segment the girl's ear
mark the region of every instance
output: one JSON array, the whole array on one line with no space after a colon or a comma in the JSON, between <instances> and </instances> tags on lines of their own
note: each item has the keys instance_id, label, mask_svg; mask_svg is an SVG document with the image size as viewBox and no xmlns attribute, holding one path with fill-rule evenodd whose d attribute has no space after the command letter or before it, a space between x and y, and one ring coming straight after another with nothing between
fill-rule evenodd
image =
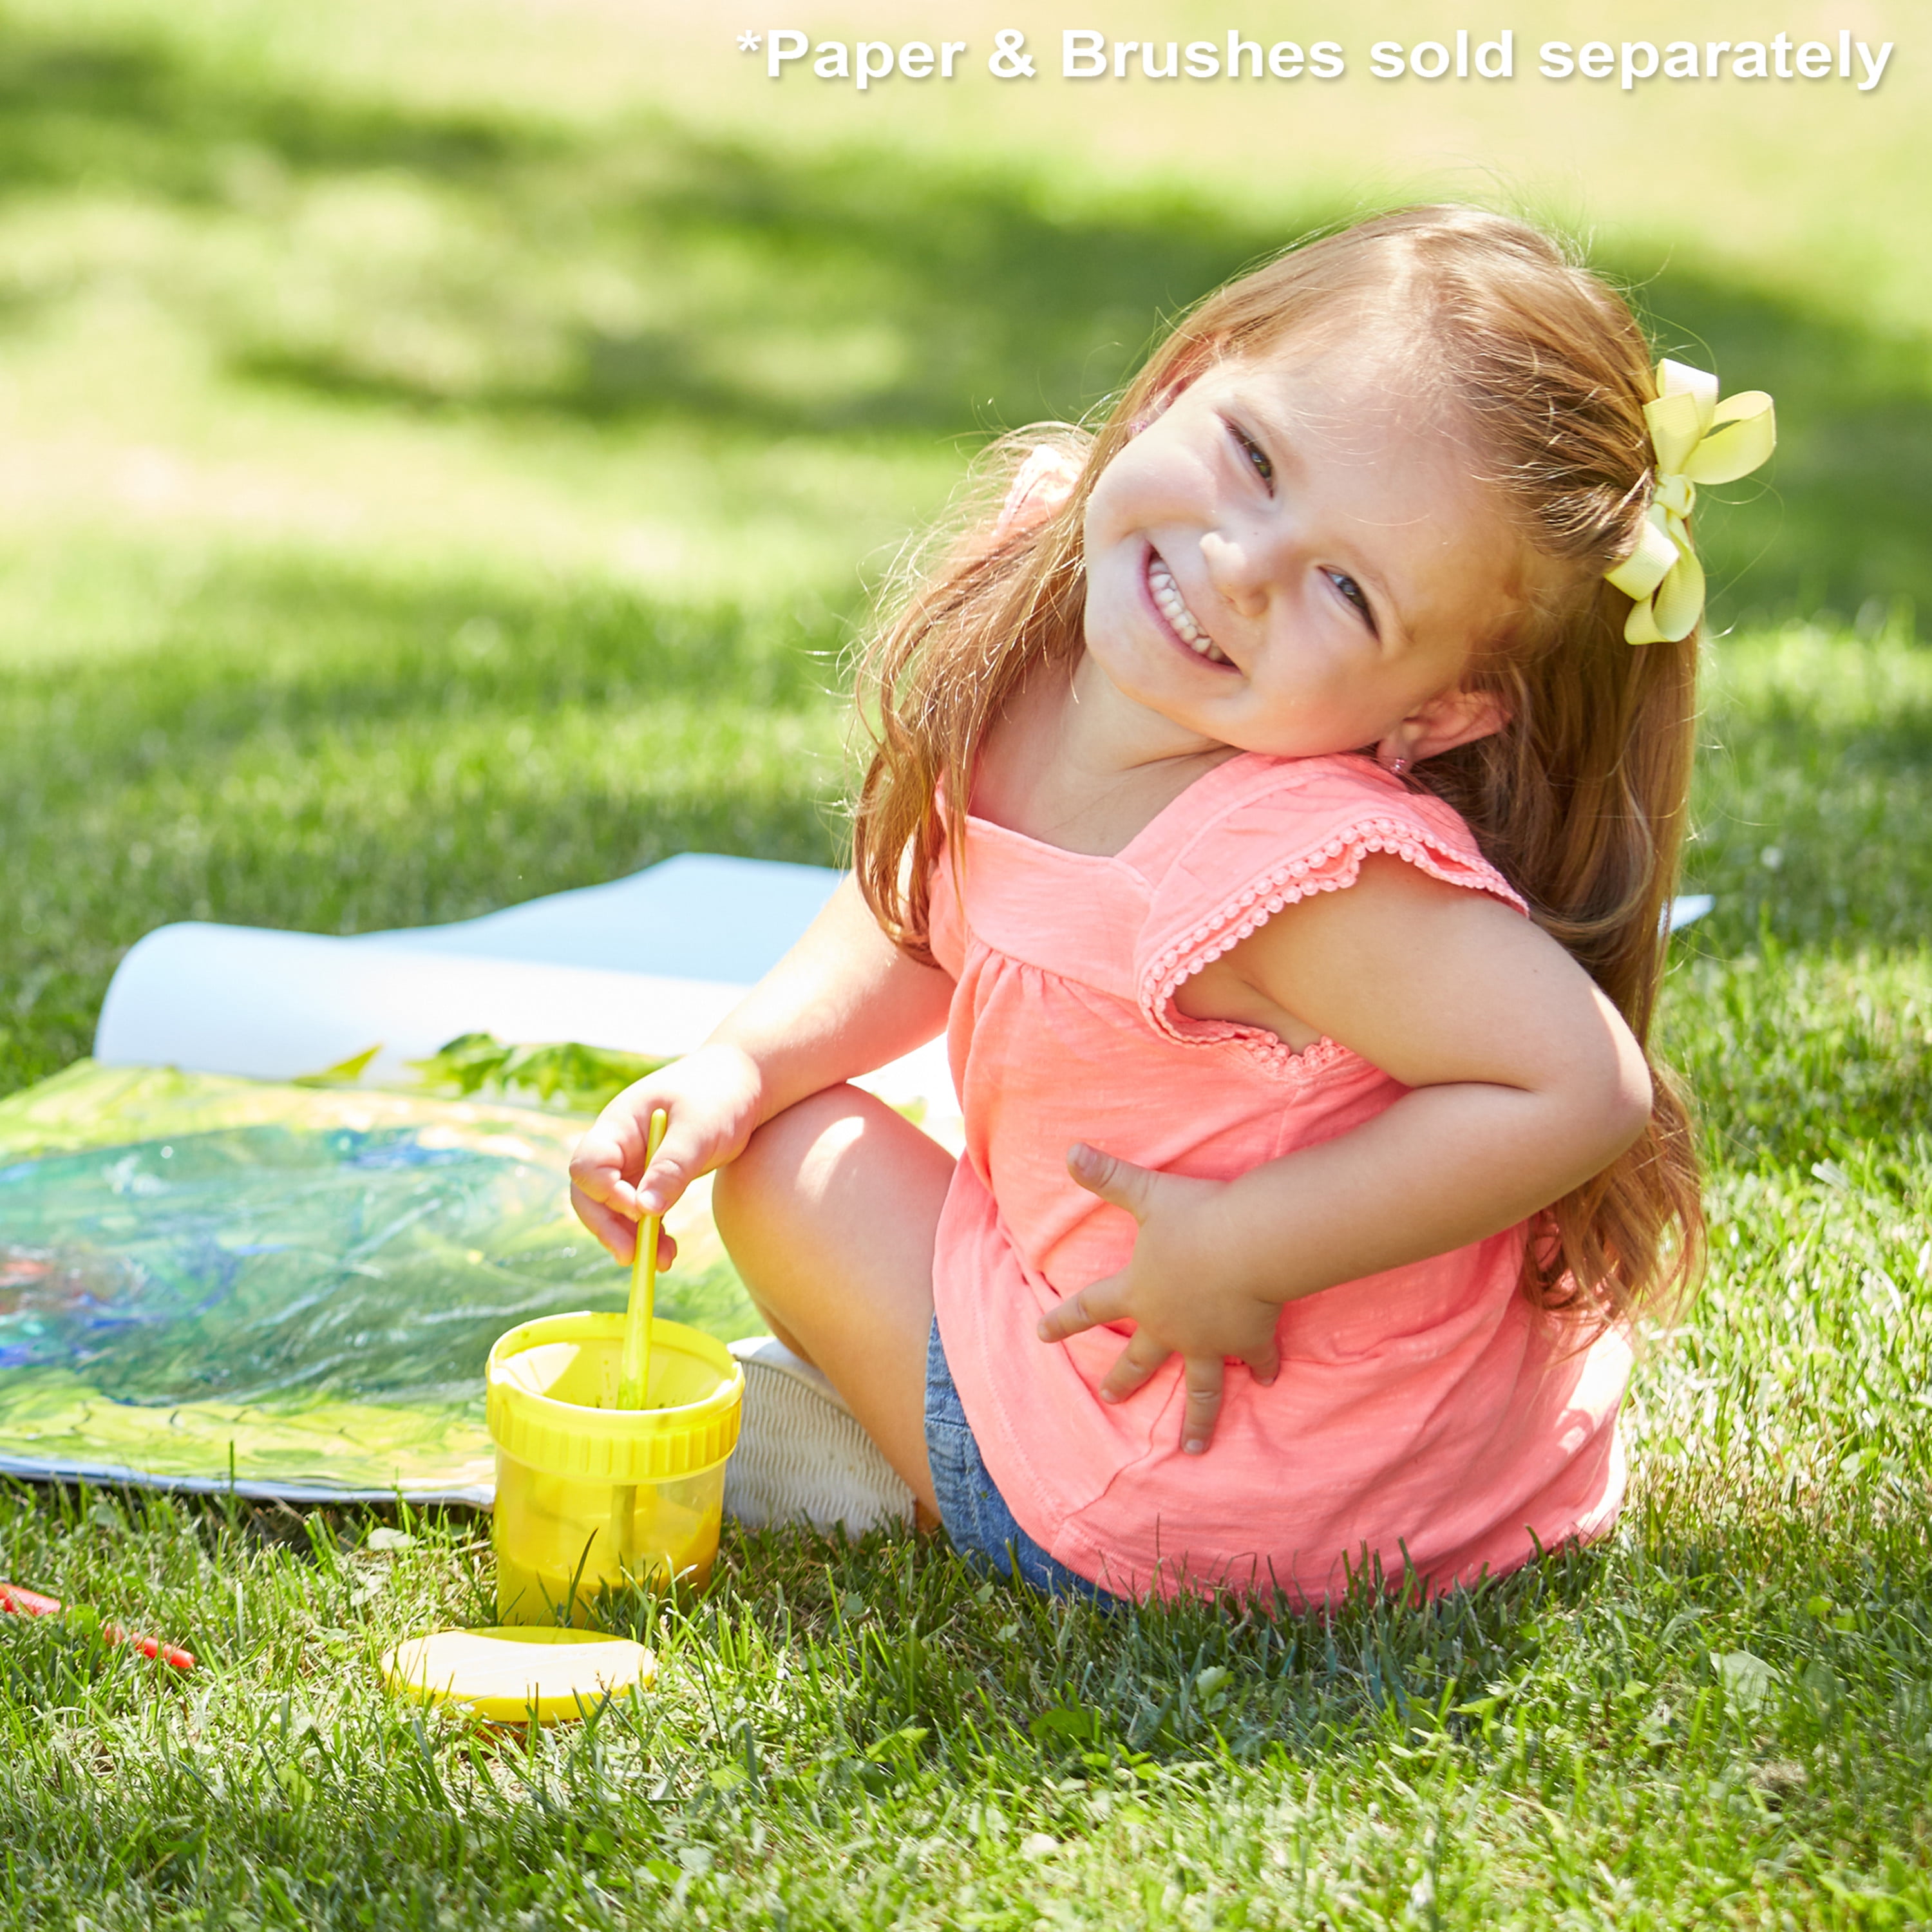
<instances>
[{"instance_id":1,"label":"girl's ear","mask_svg":"<svg viewBox=\"0 0 1932 1932\"><path fill-rule=\"evenodd\" d=\"M993 532L996 542L1017 531L1031 530L1057 512L1066 502L1078 484L1082 465L1082 455L1064 446L1048 443L1036 446L1015 473Z\"/></svg>"},{"instance_id":2,"label":"girl's ear","mask_svg":"<svg viewBox=\"0 0 1932 1932\"><path fill-rule=\"evenodd\" d=\"M1400 759L1410 764L1500 732L1509 724L1511 712L1500 693L1460 687L1438 694L1405 718L1377 746L1378 761L1391 766Z\"/></svg>"}]
</instances>

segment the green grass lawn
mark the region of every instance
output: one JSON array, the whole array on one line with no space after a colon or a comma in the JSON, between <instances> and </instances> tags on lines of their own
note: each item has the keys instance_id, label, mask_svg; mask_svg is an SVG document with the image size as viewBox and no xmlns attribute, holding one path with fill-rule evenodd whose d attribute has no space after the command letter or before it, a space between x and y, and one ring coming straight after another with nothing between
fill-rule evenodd
<instances>
[{"instance_id":1,"label":"green grass lawn","mask_svg":"<svg viewBox=\"0 0 1932 1932\"><path fill-rule=\"evenodd\" d=\"M1709 548L1725 581L1688 884L1719 909L1676 944L1663 1045L1696 1093L1710 1166L1711 1272L1684 1328L1647 1346L1628 1418L1636 1475L1623 1526L1605 1545L1427 1610L1363 1597L1325 1618L1193 1606L1106 1617L980 1582L935 1546L733 1535L706 1594L612 1607L663 1659L655 1695L526 1744L397 1708L376 1688L374 1660L401 1634L488 1614L487 1522L310 1513L16 1487L0 1492L0 1574L189 1644L203 1662L183 1682L100 1646L87 1621L0 1620L0 1924L426 1926L1886 1926L1932 1922L1932 662L1911 615L1932 593L1932 344L1885 300L1805 281L1784 261L1677 250L1625 218L1609 247L1674 343L1778 392L1785 440L1772 485L1710 520ZM843 652L874 581L989 427L1089 406L1168 308L1336 203L1318 183L1268 212L1176 164L1156 181L947 148L786 142L688 101L631 110L493 106L463 78L492 56L488 34L413 50L400 80L317 44L289 9L95 0L0 10L0 1092L83 1054L113 964L142 932L182 916L344 932L454 918L698 848L824 862L838 852Z\"/></svg>"},{"instance_id":2,"label":"green grass lawn","mask_svg":"<svg viewBox=\"0 0 1932 1932\"><path fill-rule=\"evenodd\" d=\"M1720 655L1693 881L1720 894L1720 912L1679 946L1666 1030L1702 1102L1712 1162L1712 1270L1690 1324L1647 1354L1630 1412L1638 1480L1611 1542L1429 1610L1364 1600L1330 1619L1184 1609L1107 1618L978 1582L940 1549L731 1535L712 1589L680 1605L616 1606L664 1658L658 1694L526 1747L388 1705L372 1667L385 1643L434 1622L486 1615L490 1570L480 1521L412 1521L406 1547L372 1547L373 1518L15 1490L0 1500L0 1571L190 1644L204 1662L185 1682L100 1648L85 1624L10 1624L0 1636L0 1894L14 1924L1909 1924L1932 1917L1925 1794L1932 1768L1928 1268L1928 859L1918 832L1932 797L1932 659L1908 640L1792 628L1737 640ZM184 676L167 712L101 685L64 735L125 742L96 833L104 848L158 796L196 804L206 836L164 836L133 877L140 892L251 890L260 915L329 905L385 917L487 896L488 832L464 803L464 772L506 755L520 684L486 658L452 722L410 716L423 671L379 599L326 629L340 657L328 677ZM688 792L632 784L615 754L586 785L530 777L500 795L501 837L541 877L543 826L566 824L586 790L657 824L665 846L576 842L563 862L592 871L718 830L706 794L757 780L738 833L757 850L821 850L814 784L784 751L832 743L831 705L778 685L718 774L676 738L624 740L680 762ZM42 874L43 920L110 951L113 887ZM572 741L596 747L597 617L544 660L583 683ZM748 686L769 674L757 641L718 627L712 649ZM44 730L16 741L53 789L79 754ZM300 784L240 729L262 722L299 756ZM58 1057L62 1007L19 1038ZM197 721L182 755L141 742ZM358 900L373 866L397 875L389 896ZM380 772L414 808L388 820ZM62 982L83 1006L98 964ZM327 812L330 772L356 802Z\"/></svg>"}]
</instances>

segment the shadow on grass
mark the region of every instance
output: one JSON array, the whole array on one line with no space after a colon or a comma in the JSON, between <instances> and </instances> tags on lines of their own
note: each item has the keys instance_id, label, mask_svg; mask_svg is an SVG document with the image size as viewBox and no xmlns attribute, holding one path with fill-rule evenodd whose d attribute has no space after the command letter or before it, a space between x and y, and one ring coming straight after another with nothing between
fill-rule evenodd
<instances>
[{"instance_id":1,"label":"shadow on grass","mask_svg":"<svg viewBox=\"0 0 1932 1932\"><path fill-rule=\"evenodd\" d=\"M424 750L478 736L487 758L504 739L523 749L500 763L499 777L513 786L516 756L540 750L548 722L568 718L616 733L630 722L677 712L757 719L834 712L843 627L827 614L816 631L801 629L797 614L668 605L604 587L521 592L454 577L394 580L305 560L231 559L176 604L148 649L136 656L16 670L0 677L0 742L7 745L0 792L14 824L110 803L117 788L137 789L158 778L214 798L230 760L271 741L291 772L333 745L368 750L424 734ZM782 846L796 842L772 827L761 830Z\"/></svg>"},{"instance_id":2,"label":"shadow on grass","mask_svg":"<svg viewBox=\"0 0 1932 1932\"><path fill-rule=\"evenodd\" d=\"M156 44L0 28L0 194L86 184L232 210L250 172L306 185L379 173L430 190L502 250L501 272L482 277L425 260L414 294L448 310L472 349L428 372L391 353L392 331L256 318L214 323L236 372L346 403L614 423L665 416L742 432L964 436L1044 416L1077 417L1124 377L1162 318L1337 211L1286 202L1278 222L1250 223L1181 188L1102 197L1018 170L854 148L811 154L711 140L662 121L593 138L472 112L440 115L296 93L242 70L193 68ZM1774 287L1713 278L1633 254L1604 265L1639 290L1664 344L1778 396L1784 442L1768 488L1708 520L1706 543L1720 584L1749 572L1733 602L1754 608L1855 608L1874 598L1932 598L1932 398L1924 346L1864 327L1856 315ZM586 315L557 263L624 276L641 296L627 322Z\"/></svg>"},{"instance_id":3,"label":"shadow on grass","mask_svg":"<svg viewBox=\"0 0 1932 1932\"><path fill-rule=\"evenodd\" d=\"M614 184L597 211L604 246L643 278L680 280L673 319L624 329L574 321L554 374L450 395L324 350L253 356L254 372L338 394L420 406L445 400L494 410L555 412L592 422L667 414L783 434L908 430L950 436L1084 413L1130 374L1161 324L1222 280L1321 220L1327 212L1304 207L1265 230L1247 226L1180 189L1065 212L1050 206L1043 182L986 167L937 166L883 151L853 148L817 157L792 156L656 127L637 137L654 160L649 184Z\"/></svg>"},{"instance_id":4,"label":"shadow on grass","mask_svg":"<svg viewBox=\"0 0 1932 1932\"><path fill-rule=\"evenodd\" d=\"M0 895L10 914L0 933L0 1091L41 1076L87 1050L99 1001L122 951L153 926L188 917L314 931L357 932L458 919L551 891L610 879L686 850L826 863L838 856L840 707L830 695L842 635L835 616L803 630L796 614L665 606L595 588L525 592L428 576L400 581L260 557L227 563L176 604L141 654L0 674Z\"/></svg>"},{"instance_id":5,"label":"shadow on grass","mask_svg":"<svg viewBox=\"0 0 1932 1932\"><path fill-rule=\"evenodd\" d=\"M141 652L0 671L0 699L22 720L58 706L82 724L68 745L20 745L0 787L32 782L34 771L63 770L75 784L176 761L184 752L218 759L256 733L273 730L309 742L321 734L497 713L535 723L557 709L584 706L610 712L675 701L788 710L820 702L834 692L848 630L836 612L667 603L604 584L560 582L548 590L478 582L466 572L386 574L303 556L227 555L169 605ZM156 589L144 577L127 584L130 600Z\"/></svg>"},{"instance_id":6,"label":"shadow on grass","mask_svg":"<svg viewBox=\"0 0 1932 1932\"><path fill-rule=\"evenodd\" d=\"M542 136L526 125L508 129L477 115L407 116L380 105L296 94L190 65L159 41L80 32L60 34L0 20L0 194L68 188L84 176L92 185L134 186L172 199L220 202L238 150L252 147L280 156L290 167L309 172L394 168L484 186L542 150Z\"/></svg>"},{"instance_id":7,"label":"shadow on grass","mask_svg":"<svg viewBox=\"0 0 1932 1932\"><path fill-rule=\"evenodd\" d=\"M1645 1494L1616 1544L1565 1547L1512 1574L1423 1600L1364 1577L1330 1609L1299 1611L1282 1598L1192 1599L1098 1607L987 1579L939 1537L914 1540L874 1534L856 1544L794 1528L757 1532L728 1527L716 1581L690 1609L694 1626L785 1654L820 1646L841 1657L848 1756L822 1754L806 1774L822 1786L885 1790L923 1761L962 1776L988 1739L1076 1772L1104 1774L1149 1761L1193 1770L1282 1755L1311 1760L1402 1745L1462 1746L1472 1767L1508 1760L1568 1707L1585 1710L1644 1762L1663 1747L1658 1704L1679 1743L1701 1727L1691 1708L1712 1679L1712 1636L1725 1628L1796 1634L1807 1622L1780 1580L1804 1574L1849 1600L1854 1591L1826 1567L1847 1554L1850 1538L1820 1536L1818 1513L1796 1507L1740 1513L1709 1497L1690 1529ZM1874 1566L1903 1597L1922 1564L1922 1547L1902 1525L1874 1539ZM650 1643L659 1637L663 1606L648 1599L605 1603L606 1626ZM1844 1518L1869 1518L1869 1499L1850 1489L1835 1501ZM1717 1698L1705 1696L1704 1726L1720 1717Z\"/></svg>"}]
</instances>

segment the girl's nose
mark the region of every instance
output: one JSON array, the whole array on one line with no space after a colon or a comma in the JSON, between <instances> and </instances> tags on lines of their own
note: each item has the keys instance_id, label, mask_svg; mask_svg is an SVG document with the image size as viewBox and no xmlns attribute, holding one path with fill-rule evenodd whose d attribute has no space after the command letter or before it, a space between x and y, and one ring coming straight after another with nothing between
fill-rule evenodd
<instances>
[{"instance_id":1,"label":"girl's nose","mask_svg":"<svg viewBox=\"0 0 1932 1932\"><path fill-rule=\"evenodd\" d=\"M1210 531L1202 539L1202 556L1211 584L1224 600L1243 618L1252 619L1264 615L1268 600L1269 564L1266 544L1254 538Z\"/></svg>"}]
</instances>

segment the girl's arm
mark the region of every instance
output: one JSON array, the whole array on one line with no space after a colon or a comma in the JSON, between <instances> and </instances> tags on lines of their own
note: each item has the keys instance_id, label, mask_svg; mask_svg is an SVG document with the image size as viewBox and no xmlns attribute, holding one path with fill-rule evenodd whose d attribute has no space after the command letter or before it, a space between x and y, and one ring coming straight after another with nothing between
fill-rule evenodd
<instances>
[{"instance_id":1,"label":"girl's arm","mask_svg":"<svg viewBox=\"0 0 1932 1932\"><path fill-rule=\"evenodd\" d=\"M881 932L851 878L846 878L797 944L697 1050L632 1084L608 1105L580 1142L571 1162L572 1202L580 1219L620 1262L630 1261L638 1218L668 1210L694 1179L736 1157L758 1126L808 1095L885 1064L935 1036L944 1027L954 982L946 972L910 961ZM646 1174L643 1172L650 1116L659 1108L668 1113L665 1138Z\"/></svg>"},{"instance_id":2,"label":"girl's arm","mask_svg":"<svg viewBox=\"0 0 1932 1932\"><path fill-rule=\"evenodd\" d=\"M1129 1267L1066 1299L1040 1323L1041 1339L1055 1342L1102 1322L1131 1318L1137 1330L1102 1385L1103 1398L1118 1401L1140 1386L1171 1352L1184 1356L1187 1391L1183 1447L1204 1450L1219 1409L1224 1358L1244 1359L1264 1382L1277 1372L1274 1326L1282 1303L1460 1247L1518 1223L1601 1171L1639 1137L1650 1114L1651 1087L1642 1052L1610 1002L1557 943L1497 900L1436 880L1397 859L1368 858L1355 885L1284 909L1228 956L1254 998L1349 1046L1413 1090L1362 1127L1221 1184L1150 1172L1084 1147L1069 1156L1075 1178L1142 1223Z\"/></svg>"}]
</instances>

